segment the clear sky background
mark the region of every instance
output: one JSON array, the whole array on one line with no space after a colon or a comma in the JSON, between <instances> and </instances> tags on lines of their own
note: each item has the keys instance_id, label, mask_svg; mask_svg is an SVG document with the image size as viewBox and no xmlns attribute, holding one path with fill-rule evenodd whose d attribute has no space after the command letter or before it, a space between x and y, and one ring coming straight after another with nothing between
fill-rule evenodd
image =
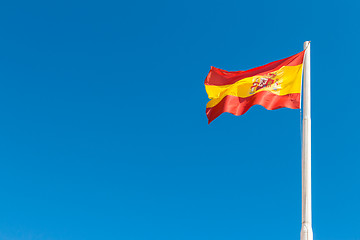
<instances>
[{"instance_id":1,"label":"clear sky background","mask_svg":"<svg viewBox=\"0 0 360 240\"><path fill-rule=\"evenodd\" d=\"M0 2L0 126L0 240L228 240L299 239L301 223L301 160L300 111L288 109L269 111L260 106L253 107L245 115L238 117L225 113L208 126L205 111L207 97L203 83L211 65L228 70L245 70L301 52L305 40L312 40L312 95L313 227L315 240L360 240L360 187L358 75L360 47L359 20L360 3L356 1L229 1L143 1L17 1Z\"/></svg>"}]
</instances>

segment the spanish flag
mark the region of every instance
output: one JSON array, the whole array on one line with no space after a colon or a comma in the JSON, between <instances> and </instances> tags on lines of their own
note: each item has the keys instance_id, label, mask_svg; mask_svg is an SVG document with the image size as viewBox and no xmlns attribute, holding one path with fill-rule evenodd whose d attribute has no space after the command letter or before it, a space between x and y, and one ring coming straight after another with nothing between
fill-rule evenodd
<instances>
[{"instance_id":1,"label":"spanish flag","mask_svg":"<svg viewBox=\"0 0 360 240\"><path fill-rule=\"evenodd\" d=\"M205 80L205 85L206 91L210 100L207 104L206 108L206 112L208 119L208 124L216 118L224 112L228 112L238 116L247 112L252 105L260 105L269 110L273 110L286 107L287 108L296 109L300 109L301 88L303 61L305 50L297 54L259 67L244 71L227 71L213 67L211 67L210 71Z\"/></svg>"}]
</instances>

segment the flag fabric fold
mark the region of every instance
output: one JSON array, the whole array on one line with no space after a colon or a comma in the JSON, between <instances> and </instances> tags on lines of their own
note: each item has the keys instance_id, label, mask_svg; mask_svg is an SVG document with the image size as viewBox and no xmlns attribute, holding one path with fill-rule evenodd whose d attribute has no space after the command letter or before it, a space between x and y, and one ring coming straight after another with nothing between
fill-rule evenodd
<instances>
[{"instance_id":1,"label":"flag fabric fold","mask_svg":"<svg viewBox=\"0 0 360 240\"><path fill-rule=\"evenodd\" d=\"M205 80L205 85L206 91L210 100L207 104L206 111L209 123L219 116L224 112L228 112L238 116L244 114L254 105L260 105L269 110L274 110L280 108L300 109L301 87L302 72L303 64L304 51L284 59L279 60L259 67L244 71L227 71L213 67L211 67L210 71Z\"/></svg>"}]
</instances>

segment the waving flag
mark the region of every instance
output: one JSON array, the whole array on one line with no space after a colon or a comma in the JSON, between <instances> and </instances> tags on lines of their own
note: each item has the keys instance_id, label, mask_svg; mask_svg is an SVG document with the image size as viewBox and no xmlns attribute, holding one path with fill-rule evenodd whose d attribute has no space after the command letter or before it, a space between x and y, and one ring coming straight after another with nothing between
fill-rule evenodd
<instances>
[{"instance_id":1,"label":"waving flag","mask_svg":"<svg viewBox=\"0 0 360 240\"><path fill-rule=\"evenodd\" d=\"M305 50L295 55L259 67L244 71L233 71L231 72L212 67L208 75L205 80L205 86L208 96L211 100L207 103L206 112L209 123L224 112L228 112L238 116L247 112L252 105L260 105L269 110L273 110L284 107L294 109L300 109L302 69Z\"/></svg>"}]
</instances>

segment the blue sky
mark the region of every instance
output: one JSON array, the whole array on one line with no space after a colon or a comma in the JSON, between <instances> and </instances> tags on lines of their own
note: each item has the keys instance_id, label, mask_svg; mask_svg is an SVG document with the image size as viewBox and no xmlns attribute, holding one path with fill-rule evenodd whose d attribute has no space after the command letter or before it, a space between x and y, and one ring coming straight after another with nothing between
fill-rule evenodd
<instances>
[{"instance_id":1,"label":"blue sky","mask_svg":"<svg viewBox=\"0 0 360 240\"><path fill-rule=\"evenodd\" d=\"M359 65L359 1L353 1L255 1L36 1L4 1L0 3L1 44L0 61L0 193L0 238L6 240L142 240L299 239L301 223L301 168L300 111L288 109L269 111L258 105L239 118L225 113L208 126L204 107L208 101L203 83L211 65L227 70L245 70L301 52L304 40L312 40L312 95L313 227L315 240L360 240L360 208L359 113L356 69Z\"/></svg>"}]
</instances>

